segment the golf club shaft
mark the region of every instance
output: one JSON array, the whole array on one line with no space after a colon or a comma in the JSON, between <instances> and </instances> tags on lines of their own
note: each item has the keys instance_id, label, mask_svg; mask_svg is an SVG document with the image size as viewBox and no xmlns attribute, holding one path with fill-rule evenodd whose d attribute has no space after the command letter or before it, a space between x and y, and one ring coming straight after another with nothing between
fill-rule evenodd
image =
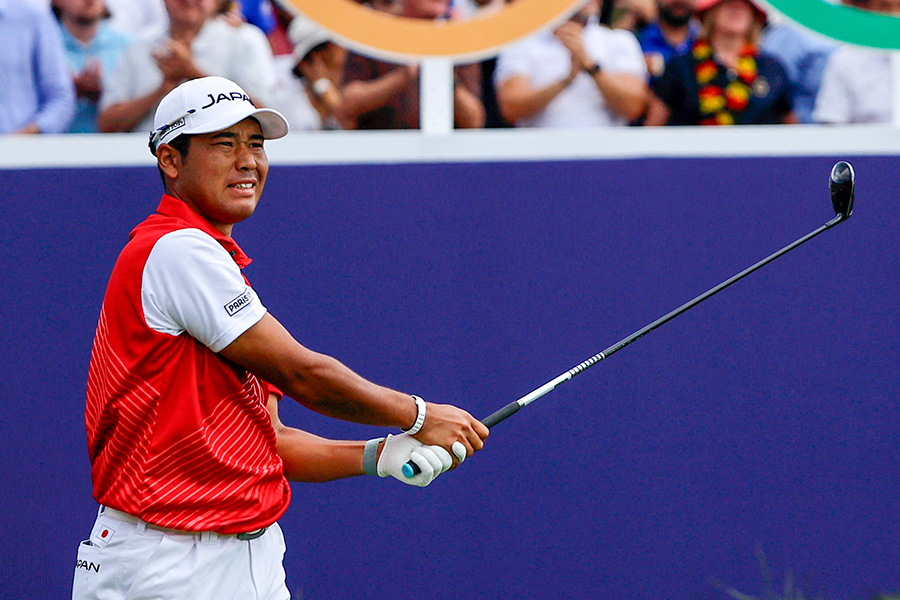
<instances>
[{"instance_id":1,"label":"golf club shaft","mask_svg":"<svg viewBox=\"0 0 900 600\"><path fill-rule=\"evenodd\" d=\"M813 238L842 221L844 215L837 215L836 217L820 227L707 291L616 343L519 399L505 406L481 421L490 428L506 419L523 407L529 404L640 338L704 301Z\"/></svg>"},{"instance_id":2,"label":"golf club shaft","mask_svg":"<svg viewBox=\"0 0 900 600\"><path fill-rule=\"evenodd\" d=\"M534 390L517 400L510 403L483 419L482 423L491 428L514 414L524 407L558 387L628 345L735 283L848 218L847 214L837 214L834 218L820 227L707 291L590 358ZM406 464L408 477L420 472L417 465L411 461Z\"/></svg>"}]
</instances>

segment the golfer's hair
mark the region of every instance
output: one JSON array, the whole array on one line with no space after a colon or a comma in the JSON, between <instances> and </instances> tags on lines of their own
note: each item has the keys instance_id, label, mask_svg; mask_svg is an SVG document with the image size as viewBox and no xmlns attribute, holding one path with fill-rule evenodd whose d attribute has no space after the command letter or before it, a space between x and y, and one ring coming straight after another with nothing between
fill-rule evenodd
<instances>
[{"instance_id":1,"label":"golfer's hair","mask_svg":"<svg viewBox=\"0 0 900 600\"><path fill-rule=\"evenodd\" d=\"M187 157L191 139L194 135L187 134L183 134L176 137L167 143L179 153L183 159ZM158 164L158 170L165 188L166 182L166 178Z\"/></svg>"}]
</instances>

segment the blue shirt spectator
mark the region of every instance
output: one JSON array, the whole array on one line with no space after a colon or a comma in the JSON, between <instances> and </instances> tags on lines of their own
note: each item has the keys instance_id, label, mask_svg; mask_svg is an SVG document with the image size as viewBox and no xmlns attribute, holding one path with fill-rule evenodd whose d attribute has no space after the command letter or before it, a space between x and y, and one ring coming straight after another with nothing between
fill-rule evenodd
<instances>
[{"instance_id":1,"label":"blue shirt spectator","mask_svg":"<svg viewBox=\"0 0 900 600\"><path fill-rule=\"evenodd\" d=\"M676 56L685 53L691 48L699 33L700 28L698 22L690 21L688 35L680 44L672 45L664 35L659 22L651 22L639 33L637 37L648 63L648 69L653 77L659 77L664 69L664 64Z\"/></svg>"},{"instance_id":2,"label":"blue shirt spectator","mask_svg":"<svg viewBox=\"0 0 900 600\"><path fill-rule=\"evenodd\" d=\"M275 13L270 0L241 0L240 4L243 15L247 22L258 27L267 35L275 29L276 25Z\"/></svg>"},{"instance_id":3,"label":"blue shirt spectator","mask_svg":"<svg viewBox=\"0 0 900 600\"><path fill-rule=\"evenodd\" d=\"M0 78L4 84L0 88L0 133L61 133L66 129L75 112L75 91L67 65L58 27L49 9L16 0L0 0Z\"/></svg>"},{"instance_id":4,"label":"blue shirt spectator","mask_svg":"<svg viewBox=\"0 0 900 600\"><path fill-rule=\"evenodd\" d=\"M814 123L812 116L817 94L828 58L835 49L835 45L820 37L807 33L792 25L785 23L770 23L764 30L760 46L761 50L779 60L785 69L790 81L794 112L800 123Z\"/></svg>"},{"instance_id":5,"label":"blue shirt spectator","mask_svg":"<svg viewBox=\"0 0 900 600\"><path fill-rule=\"evenodd\" d=\"M652 81L658 79L664 72L666 63L676 56L689 50L700 33L700 24L694 19L695 7L695 0L656 0L655 5L657 15L656 19L647 24L637 35Z\"/></svg>"},{"instance_id":6,"label":"blue shirt spectator","mask_svg":"<svg viewBox=\"0 0 900 600\"><path fill-rule=\"evenodd\" d=\"M94 133L98 131L96 122L98 110L98 102L103 78L113 74L124 49L131 43L131 36L113 28L104 20L95 23L95 34L87 41L82 41L87 36L76 37L80 32L88 29L80 22L70 24L74 19L69 19L65 3L60 3L60 23L69 69L76 79L76 87L78 94L77 112L67 132L74 133ZM92 82L79 87L78 81Z\"/></svg>"}]
</instances>

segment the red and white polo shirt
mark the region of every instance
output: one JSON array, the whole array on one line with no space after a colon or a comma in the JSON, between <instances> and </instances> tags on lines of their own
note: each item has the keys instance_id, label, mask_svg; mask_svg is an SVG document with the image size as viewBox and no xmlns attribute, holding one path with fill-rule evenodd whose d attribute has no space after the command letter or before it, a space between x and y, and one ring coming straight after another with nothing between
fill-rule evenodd
<instances>
[{"instance_id":1,"label":"red and white polo shirt","mask_svg":"<svg viewBox=\"0 0 900 600\"><path fill-rule=\"evenodd\" d=\"M216 354L262 318L266 310L240 270L251 261L233 240L222 235L184 202L165 195L156 213L134 229L114 268L103 302L93 348L87 389L86 424L95 500L162 527L193 531L242 532L273 524L285 511L290 501L290 487L283 475L282 462L275 450L275 435L266 406L268 387L260 379Z\"/></svg>"}]
</instances>

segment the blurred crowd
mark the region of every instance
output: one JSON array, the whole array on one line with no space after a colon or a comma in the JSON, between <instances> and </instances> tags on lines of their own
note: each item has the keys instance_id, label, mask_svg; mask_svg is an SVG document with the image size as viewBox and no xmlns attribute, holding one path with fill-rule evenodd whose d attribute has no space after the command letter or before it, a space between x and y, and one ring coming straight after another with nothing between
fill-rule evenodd
<instances>
[{"instance_id":1,"label":"blurred crowd","mask_svg":"<svg viewBox=\"0 0 900 600\"><path fill-rule=\"evenodd\" d=\"M454 67L453 102L455 127L574 127L891 122L892 74L890 52L837 44L783 20L752 0L586 0L579 10L563 23L510 45L488 60ZM155 104L182 81L207 75L227 76L243 87L258 106L270 106L284 113L294 130L343 129L416 129L419 125L419 65L388 62L345 49L324 29L278 0L0 0L0 133L72 133L150 131ZM488 16L511 0L357 0L369 9L421 20L476 19ZM843 0L851 8L900 16L900 0Z\"/></svg>"}]
</instances>

